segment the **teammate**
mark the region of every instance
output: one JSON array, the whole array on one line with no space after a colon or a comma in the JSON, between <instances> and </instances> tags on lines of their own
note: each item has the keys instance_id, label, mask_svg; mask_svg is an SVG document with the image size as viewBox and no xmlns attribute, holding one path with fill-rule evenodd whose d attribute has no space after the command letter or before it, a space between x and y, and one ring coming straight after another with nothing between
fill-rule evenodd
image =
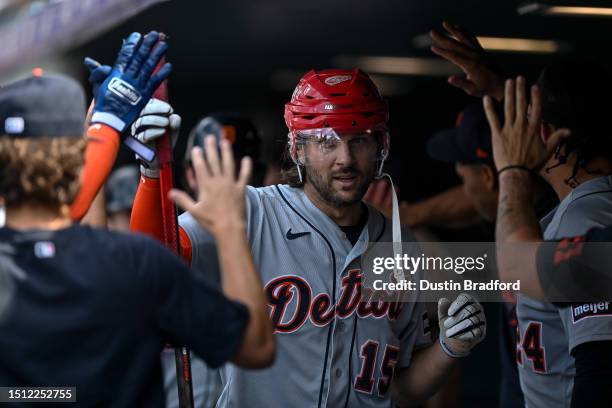
<instances>
[{"instance_id":1,"label":"teammate","mask_svg":"<svg viewBox=\"0 0 612 408\"><path fill-rule=\"evenodd\" d=\"M234 178L234 168L221 168L214 153L205 161L198 150L194 151L194 163L201 192L198 206L189 208L196 220L214 235L218 244L224 281L224 291L233 301L192 275L186 265L160 245L145 237L118 234L73 224L70 205L77 195L86 140L82 137L85 108L83 91L77 83L64 77L36 76L0 88L0 121L3 125L0 140L0 195L6 206L6 227L0 229L0 277L8 275L15 288L7 305L3 305L0 323L0 383L4 386L76 386L76 402L85 406L126 407L161 407L163 403L159 354L164 343L170 341L188 345L215 367L229 360L240 366L258 368L271 364L275 347L261 285L244 237L244 191L249 172L248 165L242 170L238 182ZM125 42L113 71L100 87L91 123L98 136L118 131L136 118L156 87L169 73L169 67L152 76L153 69L166 49L154 32L143 38L135 33ZM231 151L225 147L222 151L224 163L231 163Z\"/></svg>"},{"instance_id":2,"label":"teammate","mask_svg":"<svg viewBox=\"0 0 612 408\"><path fill-rule=\"evenodd\" d=\"M260 139L256 128L250 119L236 114L228 113L220 113L204 117L189 133L184 161L185 182L191 196L198 197L198 184L190 154L195 146L205 150L205 137L212 136L218 142L225 140L229 141L237 164L245 157L250 157L253 163L253 175L250 181L257 185L261 183L265 170L257 159L259 155ZM166 123L173 140L178 139L182 118L173 112L171 105L153 98L143 111L140 119L133 124L132 133L139 140L144 143L166 131L164 127ZM203 361L195 355L191 357L191 368L195 406L203 408L215 406L222 389L221 378L218 370L207 367ZM174 349L166 349L162 354L162 367L164 374L164 386L166 390L166 408L178 407L178 398ZM205 274L195 270L203 279L213 285L219 286L221 274L218 267L218 254L211 236L209 251L205 256L208 260ZM143 173L156 175L157 169L155 164L148 163L146 168L142 169ZM134 194L138 184L137 179L134 188ZM152 122L158 127L151 127Z\"/></svg>"},{"instance_id":3,"label":"teammate","mask_svg":"<svg viewBox=\"0 0 612 408\"><path fill-rule=\"evenodd\" d=\"M551 66L542 73L539 84L543 93L541 137L546 142L556 142L559 138L551 138L555 131L567 126L573 134L570 139L549 146L554 152L539 172L555 190L562 201L557 210L541 221L545 240L553 240L584 233L592 227L612 225L612 212L609 179L605 175L610 173L610 141L606 134L606 97L612 92L608 72L588 61L563 61ZM520 295L518 309L521 340L517 347L522 351L518 362L522 387L528 406L588 406L592 401L589 396L598 396L603 390L595 380L588 385L588 374L584 372L601 363L607 364L598 350L611 338L609 318L600 313L596 318L587 319L580 309L567 306L559 308ZM470 94L501 100L510 93L504 89L503 77L472 34L446 22L443 26L452 34L452 38L432 32L433 51L460 67L466 75L464 79L453 77L448 80ZM512 119L516 110L517 128L524 125L526 106L521 109L512 109ZM508 108L514 108L515 97L525 105L526 96L512 93L512 100L506 103ZM572 395L574 375L576 379L576 392ZM528 254L520 254L525 259L529 259Z\"/></svg>"},{"instance_id":4,"label":"teammate","mask_svg":"<svg viewBox=\"0 0 612 408\"><path fill-rule=\"evenodd\" d=\"M502 128L491 108L490 98L485 99L488 117L496 139L495 157L504 191L500 199L499 220L497 234L503 244L516 233L514 220L532 216L532 212L524 210L524 204L516 208L516 194L512 190L525 191L523 184L532 171L539 171L553 186L562 200L558 208L542 221L545 239L556 239L585 232L590 227L612 224L612 191L610 176L597 176L612 173L611 153L612 143L604 132L605 98L612 92L607 73L595 65L584 61L565 61L563 65L550 65L542 74L536 87L532 88L532 108L528 118L524 77L506 81L505 100L506 121ZM600 299L602 307L587 307L582 303L550 305L521 295L518 312L521 326L523 360L518 360L522 386L529 406L560 406L591 407L608 406L610 396L609 381L612 371L612 319L606 299ZM523 155L532 146L555 154L543 155L545 162L523 164L510 154ZM511 146L519 137L531 142ZM509 261L502 254L501 265Z\"/></svg>"},{"instance_id":5,"label":"teammate","mask_svg":"<svg viewBox=\"0 0 612 408\"><path fill-rule=\"evenodd\" d=\"M207 116L200 120L191 131L188 138L184 162L186 180L191 190L195 192L194 176L191 164L190 151L196 146L204 148L204 141L206 136L212 135L219 141L226 138L230 143L235 157L237 161L244 157L251 157L253 161L253 178L249 185L258 186L262 185L265 172L265 168L259 160L261 153L261 139L258 131L253 122L247 117L231 112L219 112Z\"/></svg>"},{"instance_id":6,"label":"teammate","mask_svg":"<svg viewBox=\"0 0 612 408\"><path fill-rule=\"evenodd\" d=\"M484 336L486 325L481 305L467 295L461 295L452 304L443 298L439 305L441 340L432 345L428 329L422 325L425 317L421 303L410 302L401 304L362 299L360 292L361 257L370 242L393 241L391 223L376 211L362 204L361 199L374 177L379 175L388 152L387 105L370 79L361 71L329 70L320 72L310 71L300 81L284 113L289 130L288 149L292 163L285 173L289 184L246 190L247 231L252 253L260 270L279 348L277 359L272 368L259 372L249 372L228 364L222 371L224 390L218 405L249 407L322 406L335 407L358 406L392 406L392 400L403 405L423 399L432 394L450 372L457 357L466 355ZM160 234L158 180L144 176L138 191L132 219L134 229L156 235ZM208 232L199 227L188 214L180 217L182 254L195 266L206 272L211 240ZM189 197L184 194L181 201L185 206L194 205Z\"/></svg>"},{"instance_id":7,"label":"teammate","mask_svg":"<svg viewBox=\"0 0 612 408\"><path fill-rule=\"evenodd\" d=\"M139 172L137 167L133 165L124 165L112 172L105 186L105 206L108 219L107 223L110 230L128 232L129 230L129 222L134 198L139 180Z\"/></svg>"}]
</instances>

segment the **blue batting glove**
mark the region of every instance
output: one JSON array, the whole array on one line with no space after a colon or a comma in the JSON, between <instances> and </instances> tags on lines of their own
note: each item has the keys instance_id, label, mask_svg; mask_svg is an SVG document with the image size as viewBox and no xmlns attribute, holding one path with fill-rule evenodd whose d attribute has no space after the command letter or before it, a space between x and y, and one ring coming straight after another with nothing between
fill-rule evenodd
<instances>
[{"instance_id":1,"label":"blue batting glove","mask_svg":"<svg viewBox=\"0 0 612 408\"><path fill-rule=\"evenodd\" d=\"M159 41L159 33L151 32L144 37L139 33L133 33L125 40L112 70L99 88L95 104L91 122L106 124L121 133L134 122L157 88L170 74L172 68L171 64L166 64L153 76L153 72L167 50L167 42Z\"/></svg>"},{"instance_id":2,"label":"blue batting glove","mask_svg":"<svg viewBox=\"0 0 612 408\"><path fill-rule=\"evenodd\" d=\"M85 66L89 70L90 74L88 80L92 86L92 92L94 99L98 99L99 88L111 73L112 67L108 65L102 65L97 61L91 58L86 57L84 61Z\"/></svg>"}]
</instances>

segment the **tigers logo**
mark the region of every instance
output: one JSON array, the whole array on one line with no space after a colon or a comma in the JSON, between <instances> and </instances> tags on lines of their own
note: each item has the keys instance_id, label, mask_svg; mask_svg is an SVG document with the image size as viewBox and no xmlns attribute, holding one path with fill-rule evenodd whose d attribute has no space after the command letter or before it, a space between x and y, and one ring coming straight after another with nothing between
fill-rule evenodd
<instances>
[{"instance_id":1,"label":"tigers logo","mask_svg":"<svg viewBox=\"0 0 612 408\"><path fill-rule=\"evenodd\" d=\"M142 98L141 94L131 85L125 81L119 78L113 78L110 82L108 88L109 90L118 96L128 101L130 104L134 106L138 104Z\"/></svg>"},{"instance_id":2,"label":"tigers logo","mask_svg":"<svg viewBox=\"0 0 612 408\"><path fill-rule=\"evenodd\" d=\"M348 81L352 79L352 75L336 75L325 79L324 83L331 86L337 85L337 84Z\"/></svg>"}]
</instances>

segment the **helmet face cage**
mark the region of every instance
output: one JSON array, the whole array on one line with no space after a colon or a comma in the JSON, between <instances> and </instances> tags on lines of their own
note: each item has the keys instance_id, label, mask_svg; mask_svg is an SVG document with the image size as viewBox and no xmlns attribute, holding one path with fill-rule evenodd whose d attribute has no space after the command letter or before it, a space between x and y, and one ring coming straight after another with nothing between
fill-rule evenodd
<instances>
[{"instance_id":1,"label":"helmet face cage","mask_svg":"<svg viewBox=\"0 0 612 408\"><path fill-rule=\"evenodd\" d=\"M301 167L314 164L313 160L328 161L347 148L357 160L371 160L377 162L377 176L381 176L383 164L389 153L389 137L386 125L388 118L388 104L381 96L376 86L366 73L357 69L351 70L332 69L320 71L311 70L303 76L296 87L290 100L285 106L285 121L289 130L288 141L290 155L297 168L301 180ZM371 143L374 137L376 144Z\"/></svg>"},{"instance_id":2,"label":"helmet face cage","mask_svg":"<svg viewBox=\"0 0 612 408\"><path fill-rule=\"evenodd\" d=\"M385 161L389 154L390 140L388 131L383 124L372 129L367 129L361 132L337 132L332 128L324 128L295 131L288 134L288 146L291 159L296 164L301 182L302 178L301 167L311 165L324 160L333 160L340 144L347 143L352 154L363 153L370 156L372 161L376 161L376 178L380 178L382 174L382 169ZM305 147L308 145L314 146L319 152L316 159L306 154ZM369 155L368 150L372 150Z\"/></svg>"}]
</instances>

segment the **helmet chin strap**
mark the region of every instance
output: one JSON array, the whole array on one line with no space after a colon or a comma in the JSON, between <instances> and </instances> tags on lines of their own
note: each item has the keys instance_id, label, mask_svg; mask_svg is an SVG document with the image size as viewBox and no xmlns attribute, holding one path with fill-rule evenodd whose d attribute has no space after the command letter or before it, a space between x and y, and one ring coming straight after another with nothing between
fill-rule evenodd
<instances>
[{"instance_id":1,"label":"helmet chin strap","mask_svg":"<svg viewBox=\"0 0 612 408\"><path fill-rule=\"evenodd\" d=\"M301 167L300 165L296 163L296 166L300 183L303 184L303 178L302 174Z\"/></svg>"},{"instance_id":2,"label":"helmet chin strap","mask_svg":"<svg viewBox=\"0 0 612 408\"><path fill-rule=\"evenodd\" d=\"M403 256L402 239L398 200L393 181L389 174L383 172L383 168L385 161L388 156L388 143L385 149L379 162L375 179L379 180L386 177L389 181L391 187L392 201L392 229L393 251L395 259L402 258ZM403 271L394 266L394 277L396 282L400 282L406 279Z\"/></svg>"},{"instance_id":3,"label":"helmet chin strap","mask_svg":"<svg viewBox=\"0 0 612 408\"><path fill-rule=\"evenodd\" d=\"M380 179L387 177L390 183L392 198L392 229L393 251L395 259L401 259L403 256L402 240L401 227L399 212L399 208L397 196L391 176L387 173L383 173L377 178ZM400 282L406 279L403 270L399 270L395 265L393 274L396 282ZM381 164L381 171L382 169L382 162Z\"/></svg>"}]
</instances>

